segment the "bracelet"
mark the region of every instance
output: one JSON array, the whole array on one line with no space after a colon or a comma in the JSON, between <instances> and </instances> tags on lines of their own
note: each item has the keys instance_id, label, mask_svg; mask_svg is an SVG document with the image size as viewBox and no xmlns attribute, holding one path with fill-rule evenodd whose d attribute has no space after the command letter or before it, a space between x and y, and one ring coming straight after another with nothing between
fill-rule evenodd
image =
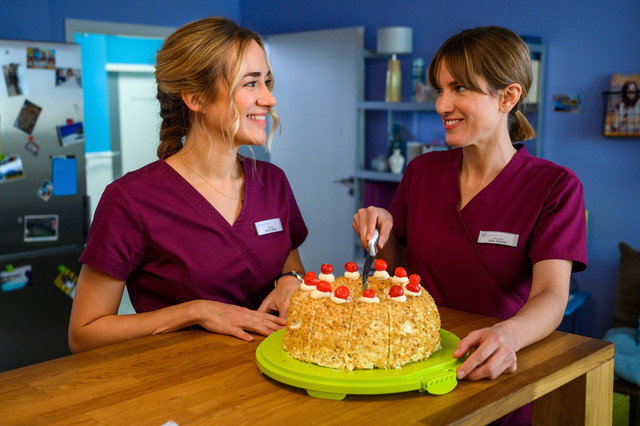
<instances>
[{"instance_id":1,"label":"bracelet","mask_svg":"<svg viewBox=\"0 0 640 426\"><path fill-rule=\"evenodd\" d=\"M279 279L285 276L294 276L301 284L303 281L303 277L296 271L292 271L284 273L283 273L278 276L274 281L274 288L277 287L277 283Z\"/></svg>"}]
</instances>

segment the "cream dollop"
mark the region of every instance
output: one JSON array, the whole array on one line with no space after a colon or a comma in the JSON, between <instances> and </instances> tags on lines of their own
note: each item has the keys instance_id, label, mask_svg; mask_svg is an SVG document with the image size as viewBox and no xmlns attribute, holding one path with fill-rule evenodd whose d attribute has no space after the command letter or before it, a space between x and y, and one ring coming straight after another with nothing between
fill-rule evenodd
<instances>
[{"instance_id":1,"label":"cream dollop","mask_svg":"<svg viewBox=\"0 0 640 426\"><path fill-rule=\"evenodd\" d=\"M335 281L335 276L332 274L328 274L320 273L318 276L318 280L321 281L331 282Z\"/></svg>"},{"instance_id":2,"label":"cream dollop","mask_svg":"<svg viewBox=\"0 0 640 426\"><path fill-rule=\"evenodd\" d=\"M410 290L405 287L404 289L406 294L413 296L417 296L416 297L421 295L421 290L417 291L419 292L414 292Z\"/></svg>"},{"instance_id":3,"label":"cream dollop","mask_svg":"<svg viewBox=\"0 0 640 426\"><path fill-rule=\"evenodd\" d=\"M409 281L408 277L399 277L395 276L392 278L392 282L398 284L404 285L408 283L409 283Z\"/></svg>"},{"instance_id":4,"label":"cream dollop","mask_svg":"<svg viewBox=\"0 0 640 426\"><path fill-rule=\"evenodd\" d=\"M379 303L380 301L380 299L376 296L372 298L366 297L362 297L359 299L361 302L370 303Z\"/></svg>"},{"instance_id":5,"label":"cream dollop","mask_svg":"<svg viewBox=\"0 0 640 426\"><path fill-rule=\"evenodd\" d=\"M376 270L373 275L374 278L383 279L388 279L390 276L388 272L386 271L378 271Z\"/></svg>"},{"instance_id":6,"label":"cream dollop","mask_svg":"<svg viewBox=\"0 0 640 426\"><path fill-rule=\"evenodd\" d=\"M351 299L349 298L345 299L337 298L333 292L330 297L331 301L338 304L343 304L351 301Z\"/></svg>"},{"instance_id":7,"label":"cream dollop","mask_svg":"<svg viewBox=\"0 0 640 426\"><path fill-rule=\"evenodd\" d=\"M333 294L332 293L326 292L322 292L316 289L315 289L311 292L310 297L314 299L318 299L322 298L329 297Z\"/></svg>"},{"instance_id":8,"label":"cream dollop","mask_svg":"<svg viewBox=\"0 0 640 426\"><path fill-rule=\"evenodd\" d=\"M300 288L301 290L310 291L311 291L316 289L316 286L308 285L307 284L303 282L302 284L301 282Z\"/></svg>"},{"instance_id":9,"label":"cream dollop","mask_svg":"<svg viewBox=\"0 0 640 426\"><path fill-rule=\"evenodd\" d=\"M351 272L347 271L344 273L344 277L350 279L354 280L360 278L360 273L357 271Z\"/></svg>"},{"instance_id":10,"label":"cream dollop","mask_svg":"<svg viewBox=\"0 0 640 426\"><path fill-rule=\"evenodd\" d=\"M390 297L391 300L398 302L406 302L407 299L405 294L403 294L403 295L395 297Z\"/></svg>"}]
</instances>

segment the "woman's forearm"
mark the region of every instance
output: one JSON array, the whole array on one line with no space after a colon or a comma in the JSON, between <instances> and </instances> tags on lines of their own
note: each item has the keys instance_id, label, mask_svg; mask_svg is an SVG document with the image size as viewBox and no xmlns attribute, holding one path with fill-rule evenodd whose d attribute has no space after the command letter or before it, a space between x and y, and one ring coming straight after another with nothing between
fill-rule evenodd
<instances>
[{"instance_id":1,"label":"woman's forearm","mask_svg":"<svg viewBox=\"0 0 640 426\"><path fill-rule=\"evenodd\" d=\"M195 300L146 313L121 315L111 314L98 317L85 324L75 321L70 321L69 338L69 346L73 352L79 352L119 342L149 335L175 331L194 325L199 324L199 301Z\"/></svg>"}]
</instances>

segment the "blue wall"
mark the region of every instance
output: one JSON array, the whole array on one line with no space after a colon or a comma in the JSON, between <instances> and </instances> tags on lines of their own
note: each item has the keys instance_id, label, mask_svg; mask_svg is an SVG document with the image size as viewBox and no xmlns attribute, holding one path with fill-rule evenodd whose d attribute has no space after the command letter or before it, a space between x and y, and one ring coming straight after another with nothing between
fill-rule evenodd
<instances>
[{"instance_id":1,"label":"blue wall","mask_svg":"<svg viewBox=\"0 0 640 426\"><path fill-rule=\"evenodd\" d=\"M241 0L242 23L263 34L270 34L365 25L365 48L375 49L377 27L398 25L414 27L414 55L430 59L443 41L454 33L469 27L492 25L506 26L519 34L538 35L547 46L547 59L542 156L574 170L583 182L587 207L590 211L588 235L589 265L587 270L576 275L579 287L592 293L593 297L585 306L583 318L585 334L601 338L612 322L619 255L617 245L620 240L640 249L640 168L636 165L640 158L640 139L614 139L601 137L603 106L602 92L608 90L610 75L614 73L640 73L640 0L622 0L611 4L598 0L544 0L534 1L492 0L486 1L462 0L454 2L403 0L388 1L352 0L327 0L306 3L303 9L296 0L275 0L269 1ZM554 93L576 93L581 95L582 105L579 115L552 112L550 101ZM405 66L403 78L407 82L411 72ZM412 57L402 56L403 64L409 65ZM301 94L300 102L312 102Z\"/></svg>"},{"instance_id":2,"label":"blue wall","mask_svg":"<svg viewBox=\"0 0 640 426\"><path fill-rule=\"evenodd\" d=\"M640 27L637 23L640 7L639 0L619 0L614 8L601 0L555 0L523 1L491 0L484 2L461 0L455 3L411 0L379 1L367 0L325 0L306 2L302 8L299 1L285 0L258 1L254 0L184 0L180 1L156 0L150 8L148 2L132 0L93 1L71 0L25 0L0 3L0 38L52 41L64 41L64 19L68 18L176 27L198 18L210 15L227 16L263 34L271 34L352 26L365 26L365 47L375 49L376 29L383 26L406 25L414 28L414 55L429 58L446 38L464 28L493 24L509 27L519 34L539 35L547 46L545 125L543 139L542 156L574 170L582 180L590 215L588 240L589 269L576 275L580 288L591 292L594 297L585 305L585 334L601 338L612 321L618 258L617 243L623 240L640 249L640 169L634 165L640 158L640 139L610 139L601 136L603 104L601 92L608 90L610 74L640 72ZM550 101L554 93L579 93L583 102L580 113L575 115L551 112ZM407 80L410 71L406 67L403 74ZM312 102L301 95L300 102ZM405 65L410 63L412 57L406 57Z\"/></svg>"},{"instance_id":3,"label":"blue wall","mask_svg":"<svg viewBox=\"0 0 640 426\"><path fill-rule=\"evenodd\" d=\"M202 17L214 15L225 16L235 20L240 20L240 5L238 0L179 0L156 0L152 2L139 0L27 0L15 1L5 0L0 3L0 38L64 42L65 38L64 19L90 20L145 25L176 27Z\"/></svg>"}]
</instances>

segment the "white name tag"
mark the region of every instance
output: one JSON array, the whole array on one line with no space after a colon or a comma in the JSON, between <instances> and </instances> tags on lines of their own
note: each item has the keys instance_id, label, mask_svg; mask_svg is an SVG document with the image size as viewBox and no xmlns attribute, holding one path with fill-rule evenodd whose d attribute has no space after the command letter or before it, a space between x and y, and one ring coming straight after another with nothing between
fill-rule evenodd
<instances>
[{"instance_id":1,"label":"white name tag","mask_svg":"<svg viewBox=\"0 0 640 426\"><path fill-rule=\"evenodd\" d=\"M272 233L279 232L283 231L283 227L279 218L271 219L254 223L257 235L260 236Z\"/></svg>"},{"instance_id":2,"label":"white name tag","mask_svg":"<svg viewBox=\"0 0 640 426\"><path fill-rule=\"evenodd\" d=\"M515 234L503 232L495 231L480 231L478 241L478 243L491 244L502 245L506 246L517 247L518 237L519 239L519 234Z\"/></svg>"}]
</instances>

